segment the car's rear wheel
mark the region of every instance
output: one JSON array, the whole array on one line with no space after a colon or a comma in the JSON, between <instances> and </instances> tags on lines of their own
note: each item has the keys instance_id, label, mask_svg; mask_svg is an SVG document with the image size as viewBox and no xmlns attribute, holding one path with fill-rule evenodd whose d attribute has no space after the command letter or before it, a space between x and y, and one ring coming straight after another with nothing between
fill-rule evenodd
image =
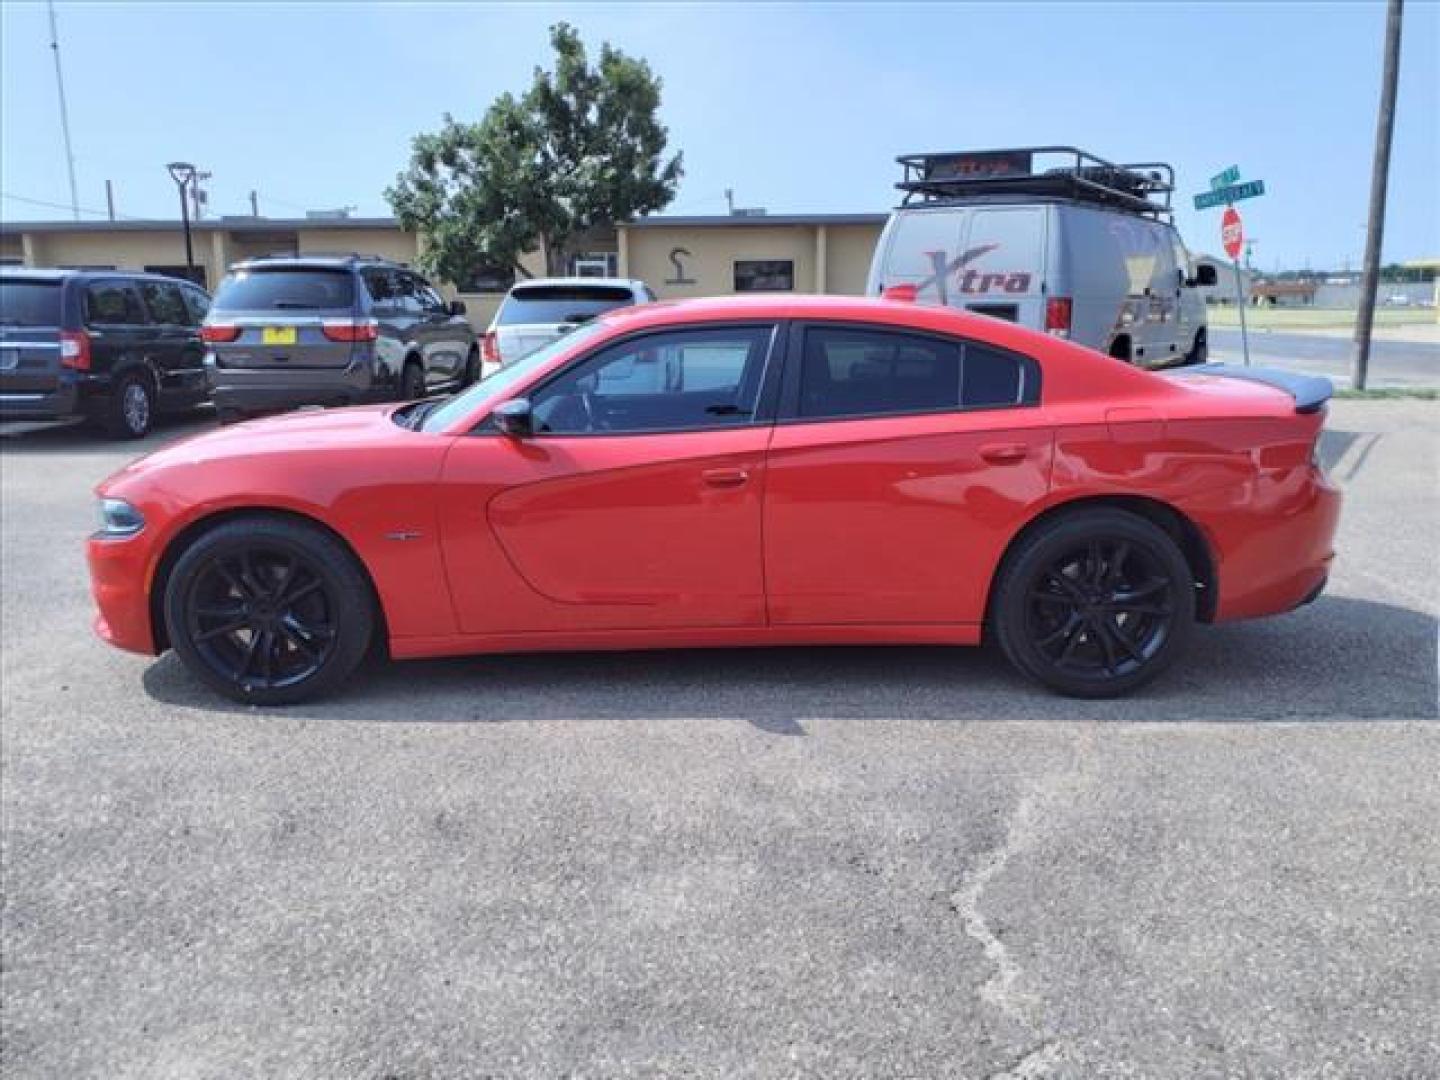
<instances>
[{"instance_id":1,"label":"car's rear wheel","mask_svg":"<svg viewBox=\"0 0 1440 1080\"><path fill-rule=\"evenodd\" d=\"M1091 698L1113 697L1134 690L1160 675L1183 651L1194 626L1194 578L1183 553L1167 533L1146 519L1109 508L1077 511L1044 524L1024 540L1004 563L992 615L993 631L1006 657L1023 673L1066 695Z\"/></svg>"},{"instance_id":2,"label":"car's rear wheel","mask_svg":"<svg viewBox=\"0 0 1440 1080\"><path fill-rule=\"evenodd\" d=\"M170 642L187 667L210 687L237 701L268 705L293 703L335 691L353 672L370 647L376 621L368 580L343 545L318 528L274 518L234 520L205 533L183 552L169 577L164 598L165 620Z\"/></svg>"},{"instance_id":3,"label":"car's rear wheel","mask_svg":"<svg viewBox=\"0 0 1440 1080\"><path fill-rule=\"evenodd\" d=\"M414 358L407 361L402 371L400 383L400 396L402 400L411 401L423 397L425 393L425 381L423 368L420 362Z\"/></svg>"},{"instance_id":4,"label":"car's rear wheel","mask_svg":"<svg viewBox=\"0 0 1440 1080\"><path fill-rule=\"evenodd\" d=\"M110 395L97 418L106 433L113 438L132 439L141 438L152 429L155 410L155 397L152 383L147 374L139 371L130 371L118 377L112 387Z\"/></svg>"}]
</instances>

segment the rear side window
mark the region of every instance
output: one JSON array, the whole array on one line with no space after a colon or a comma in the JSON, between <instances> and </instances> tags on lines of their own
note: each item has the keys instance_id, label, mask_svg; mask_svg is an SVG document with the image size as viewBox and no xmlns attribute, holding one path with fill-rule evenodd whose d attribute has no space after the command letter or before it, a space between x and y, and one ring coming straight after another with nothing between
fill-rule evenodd
<instances>
[{"instance_id":1,"label":"rear side window","mask_svg":"<svg viewBox=\"0 0 1440 1080\"><path fill-rule=\"evenodd\" d=\"M0 281L0 325L30 327L59 327L61 322L61 287L59 282L46 282L6 279Z\"/></svg>"},{"instance_id":2,"label":"rear side window","mask_svg":"<svg viewBox=\"0 0 1440 1080\"><path fill-rule=\"evenodd\" d=\"M148 321L136 290L129 283L118 281L98 281L86 286L84 305L86 325L146 325Z\"/></svg>"},{"instance_id":3,"label":"rear side window","mask_svg":"<svg viewBox=\"0 0 1440 1080\"><path fill-rule=\"evenodd\" d=\"M879 330L813 327L805 331L801 362L798 413L803 418L854 417L1014 406L1038 402L1038 368L1031 359L977 344Z\"/></svg>"},{"instance_id":4,"label":"rear side window","mask_svg":"<svg viewBox=\"0 0 1440 1080\"><path fill-rule=\"evenodd\" d=\"M210 308L210 297L201 290L187 287L182 290L190 320L190 325L199 326Z\"/></svg>"},{"instance_id":5,"label":"rear side window","mask_svg":"<svg viewBox=\"0 0 1440 1080\"><path fill-rule=\"evenodd\" d=\"M353 308L355 297L353 279L349 269L330 270L314 268L280 269L243 269L228 276L218 288L212 302L214 311L331 310Z\"/></svg>"},{"instance_id":6,"label":"rear side window","mask_svg":"<svg viewBox=\"0 0 1440 1080\"><path fill-rule=\"evenodd\" d=\"M156 282L145 281L140 283L140 290L153 321L159 324L179 326L188 325L189 318L179 286Z\"/></svg>"},{"instance_id":7,"label":"rear side window","mask_svg":"<svg viewBox=\"0 0 1440 1080\"><path fill-rule=\"evenodd\" d=\"M515 288L506 299L497 316L498 325L548 324L585 322L609 310L634 304L634 297L628 288L612 286L547 285Z\"/></svg>"}]
</instances>

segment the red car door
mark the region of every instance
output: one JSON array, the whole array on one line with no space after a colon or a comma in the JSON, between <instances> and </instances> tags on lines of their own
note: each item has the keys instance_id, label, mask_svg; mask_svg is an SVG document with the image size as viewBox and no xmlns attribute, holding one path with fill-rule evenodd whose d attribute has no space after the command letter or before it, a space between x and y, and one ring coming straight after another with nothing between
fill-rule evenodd
<instances>
[{"instance_id":1,"label":"red car door","mask_svg":"<svg viewBox=\"0 0 1440 1080\"><path fill-rule=\"evenodd\" d=\"M720 325L705 328L651 331L602 347L529 393L535 433L526 439L485 432L459 439L446 460L443 530L447 569L462 628L467 634L681 627L743 627L763 624L765 612L761 539L761 501L770 421L762 400L774 398L775 373L767 374L776 328L772 325Z\"/></svg>"},{"instance_id":2,"label":"red car door","mask_svg":"<svg viewBox=\"0 0 1440 1080\"><path fill-rule=\"evenodd\" d=\"M835 323L792 329L780 412L767 459L764 523L769 619L775 625L977 623L982 620L989 580L1006 544L1025 515L1047 492L1053 435L1039 404L1039 366L1026 357L948 338L879 327Z\"/></svg>"}]
</instances>

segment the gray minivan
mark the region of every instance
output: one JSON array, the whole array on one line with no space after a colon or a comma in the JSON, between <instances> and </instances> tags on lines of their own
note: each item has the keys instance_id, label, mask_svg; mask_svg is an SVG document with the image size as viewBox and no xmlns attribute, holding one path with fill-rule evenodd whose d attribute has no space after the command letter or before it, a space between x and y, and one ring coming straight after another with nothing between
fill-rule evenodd
<instances>
[{"instance_id":1,"label":"gray minivan","mask_svg":"<svg viewBox=\"0 0 1440 1080\"><path fill-rule=\"evenodd\" d=\"M461 302L447 303L424 278L403 265L370 255L295 255L253 259L235 265L216 291L202 334L208 346L206 364L211 392L222 421L239 419L246 415L307 405L345 405L381 400L407 400L468 385L480 377L480 359L476 336Z\"/></svg>"},{"instance_id":2,"label":"gray minivan","mask_svg":"<svg viewBox=\"0 0 1440 1080\"><path fill-rule=\"evenodd\" d=\"M1207 352L1206 310L1201 287L1216 283L1213 266L1196 266L1169 218L1174 171L1166 164L1115 165L1073 147L1038 147L1008 150L902 156L904 202L892 214L877 244L866 291L956 307L1040 329L1147 368L1205 361Z\"/></svg>"}]
</instances>

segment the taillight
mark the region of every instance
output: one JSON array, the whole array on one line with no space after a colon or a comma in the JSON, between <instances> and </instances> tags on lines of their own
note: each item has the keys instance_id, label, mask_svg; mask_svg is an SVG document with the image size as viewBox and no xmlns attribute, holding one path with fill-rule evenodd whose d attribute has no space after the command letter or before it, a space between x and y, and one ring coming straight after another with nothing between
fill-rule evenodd
<instances>
[{"instance_id":1,"label":"taillight","mask_svg":"<svg viewBox=\"0 0 1440 1080\"><path fill-rule=\"evenodd\" d=\"M322 332L327 339L339 342L372 342L378 339L379 333L378 321L371 319L365 320L323 320L322 325Z\"/></svg>"},{"instance_id":2,"label":"taillight","mask_svg":"<svg viewBox=\"0 0 1440 1080\"><path fill-rule=\"evenodd\" d=\"M1045 311L1045 331L1063 337L1068 337L1072 326L1072 297L1052 297L1047 299Z\"/></svg>"},{"instance_id":3,"label":"taillight","mask_svg":"<svg viewBox=\"0 0 1440 1080\"><path fill-rule=\"evenodd\" d=\"M883 289L881 295L883 299L901 302L916 302L918 295L918 289L916 285L907 283L888 286Z\"/></svg>"},{"instance_id":4,"label":"taillight","mask_svg":"<svg viewBox=\"0 0 1440 1080\"><path fill-rule=\"evenodd\" d=\"M241 335L241 327L235 325L213 324L209 324L201 326L200 335L202 340L208 343L226 343L235 341Z\"/></svg>"},{"instance_id":5,"label":"taillight","mask_svg":"<svg viewBox=\"0 0 1440 1080\"><path fill-rule=\"evenodd\" d=\"M76 370L87 371L91 369L91 345L89 335L83 331L62 331L60 335L60 362L62 366Z\"/></svg>"},{"instance_id":6,"label":"taillight","mask_svg":"<svg viewBox=\"0 0 1440 1080\"><path fill-rule=\"evenodd\" d=\"M497 364L501 362L498 346L496 331L488 331L483 334L481 347L482 351L482 360L487 363L493 363Z\"/></svg>"}]
</instances>

